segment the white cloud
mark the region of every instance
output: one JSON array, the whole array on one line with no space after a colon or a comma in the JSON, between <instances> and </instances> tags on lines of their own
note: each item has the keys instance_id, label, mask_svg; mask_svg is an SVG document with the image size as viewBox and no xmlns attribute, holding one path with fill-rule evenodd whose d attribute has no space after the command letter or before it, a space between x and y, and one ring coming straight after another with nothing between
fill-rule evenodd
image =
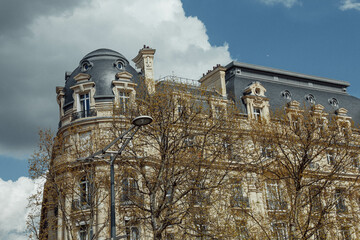
<instances>
[{"instance_id":1,"label":"white cloud","mask_svg":"<svg viewBox=\"0 0 360 240\"><path fill-rule=\"evenodd\" d=\"M28 178L24 177L20 177L17 181L3 181L0 177L0 205L2 210L0 216L0 239L6 239L23 240L27 239L26 232L25 233L26 225L26 217L28 213L27 205L28 203L28 197L35 192L38 188L42 186L42 181L34 181Z\"/></svg>"},{"instance_id":2,"label":"white cloud","mask_svg":"<svg viewBox=\"0 0 360 240\"><path fill-rule=\"evenodd\" d=\"M136 0L128 1L110 0L90 0L74 6L70 10L60 13L53 9L56 14L34 15L33 19L26 21L26 26L21 25L21 29L12 31L22 33L15 35L0 35L0 69L3 86L0 90L0 102L7 102L0 106L0 112L6 112L2 119L0 142L0 155L19 156L30 154L36 143L38 128L51 127L56 127L58 120L58 108L55 98L55 86L64 84L64 71L71 71L76 68L81 58L91 51L100 48L110 48L120 52L130 61L144 44L156 49L155 62L155 76L159 77L174 73L180 76L190 78L198 78L215 64L228 64L231 60L226 42L221 46L211 46L204 24L195 17L186 17L180 0ZM22 15L21 11L15 15Z\"/></svg>"},{"instance_id":3,"label":"white cloud","mask_svg":"<svg viewBox=\"0 0 360 240\"><path fill-rule=\"evenodd\" d=\"M353 9L358 10L360 11L360 2L358 2L355 0L343 0L342 3L342 5L340 7L341 10L346 11L344 10L349 10Z\"/></svg>"},{"instance_id":4,"label":"white cloud","mask_svg":"<svg viewBox=\"0 0 360 240\"><path fill-rule=\"evenodd\" d=\"M294 6L296 4L300 4L302 3L298 0L259 0L262 2L268 5L281 4L282 4L286 7L290 8Z\"/></svg>"}]
</instances>

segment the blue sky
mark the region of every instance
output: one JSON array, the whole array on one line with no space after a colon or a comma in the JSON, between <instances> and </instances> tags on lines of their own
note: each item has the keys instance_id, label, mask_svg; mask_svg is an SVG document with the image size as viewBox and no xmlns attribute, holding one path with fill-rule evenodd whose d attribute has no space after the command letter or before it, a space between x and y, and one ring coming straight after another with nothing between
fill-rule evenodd
<instances>
[{"instance_id":1,"label":"blue sky","mask_svg":"<svg viewBox=\"0 0 360 240\"><path fill-rule=\"evenodd\" d=\"M349 93L360 98L360 0L181 0L64 0L60 1L54 0L0 0L0 114L0 203L4 210L0 216L0 239L26 239L25 228L27 197L37 189L35 182L27 177L27 160L36 147L38 138L37 133L39 129L50 128L56 131L59 118L59 110L56 101L55 87L64 85L64 71L73 71L86 54L99 48L109 48L121 52L130 62L144 44L156 49L155 62L155 74L156 78L172 74L183 77L197 79L204 73L218 63L225 65L233 60L350 82Z\"/></svg>"},{"instance_id":2,"label":"blue sky","mask_svg":"<svg viewBox=\"0 0 360 240\"><path fill-rule=\"evenodd\" d=\"M347 81L351 83L350 93L360 98L360 2L356 5L358 9L341 10L340 8L344 1L334 0L309 0L299 1L288 7L281 3L292 2L290 1L279 1L273 4L264 4L265 1L247 0L236 1L230 0L182 0L186 15L191 16L196 16L205 24L210 43L218 46L226 42L229 46L229 50L232 58L238 61L287 70L312 75Z\"/></svg>"}]
</instances>

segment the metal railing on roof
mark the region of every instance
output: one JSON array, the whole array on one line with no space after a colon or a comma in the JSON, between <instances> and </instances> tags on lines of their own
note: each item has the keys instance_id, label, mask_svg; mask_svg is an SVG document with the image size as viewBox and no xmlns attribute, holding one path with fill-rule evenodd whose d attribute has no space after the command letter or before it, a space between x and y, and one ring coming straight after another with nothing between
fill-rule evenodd
<instances>
[{"instance_id":1,"label":"metal railing on roof","mask_svg":"<svg viewBox=\"0 0 360 240\"><path fill-rule=\"evenodd\" d=\"M173 75L169 75L154 81L159 82L171 82L183 84L188 85L194 86L196 87L200 87L200 83L196 80L187 78L179 77Z\"/></svg>"}]
</instances>

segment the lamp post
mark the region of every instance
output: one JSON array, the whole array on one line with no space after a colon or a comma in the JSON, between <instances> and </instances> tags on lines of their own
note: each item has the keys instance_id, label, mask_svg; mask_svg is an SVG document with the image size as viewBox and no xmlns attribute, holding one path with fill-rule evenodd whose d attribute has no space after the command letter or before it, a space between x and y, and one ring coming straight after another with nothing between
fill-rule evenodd
<instances>
[{"instance_id":1,"label":"lamp post","mask_svg":"<svg viewBox=\"0 0 360 240\"><path fill-rule=\"evenodd\" d=\"M116 159L122 152L129 143L136 133L142 126L150 124L154 120L149 116L139 116L131 120L132 126L101 150L84 159L92 159L98 155L103 154L109 153L107 150L120 140L124 138L128 133L135 129L125 141L122 145L118 151L110 153L111 155L109 165L110 163L110 176L111 184L110 192L111 198L111 209L110 213L111 223L110 227L111 237L110 239L113 240L118 239L124 237L116 237L116 233L115 212L115 200L114 177L114 163Z\"/></svg>"},{"instance_id":2,"label":"lamp post","mask_svg":"<svg viewBox=\"0 0 360 240\"><path fill-rule=\"evenodd\" d=\"M117 156L121 155L121 154L124 149L128 144L135 134L139 129L141 127L145 125L149 124L154 120L149 116L141 116L134 118L132 121L133 126L132 126L124 133L116 139L105 148L109 148L133 129L136 128L134 132L130 135L115 154L112 154L110 160L110 167L111 189L111 229L110 227L111 233L111 240L115 240L116 238L116 233L115 212L115 200L114 179L114 163Z\"/></svg>"}]
</instances>

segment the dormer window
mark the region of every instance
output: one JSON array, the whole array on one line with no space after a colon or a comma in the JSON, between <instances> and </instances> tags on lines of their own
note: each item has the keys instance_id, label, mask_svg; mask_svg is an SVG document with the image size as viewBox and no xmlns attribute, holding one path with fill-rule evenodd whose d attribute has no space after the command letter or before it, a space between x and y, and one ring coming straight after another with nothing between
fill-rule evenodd
<instances>
[{"instance_id":1,"label":"dormer window","mask_svg":"<svg viewBox=\"0 0 360 240\"><path fill-rule=\"evenodd\" d=\"M84 72L88 71L92 66L92 64L88 61L84 61L81 65L81 71Z\"/></svg>"},{"instance_id":2,"label":"dormer window","mask_svg":"<svg viewBox=\"0 0 360 240\"><path fill-rule=\"evenodd\" d=\"M251 84L244 90L242 99L244 103L246 106L246 110L248 114L249 119L253 119L258 120L262 119L266 122L268 121L269 117L269 100L265 95L266 90L262 85L260 82L254 82Z\"/></svg>"},{"instance_id":3,"label":"dormer window","mask_svg":"<svg viewBox=\"0 0 360 240\"><path fill-rule=\"evenodd\" d=\"M119 70L123 70L125 65L123 61L119 60L117 60L114 64L115 67Z\"/></svg>"},{"instance_id":4,"label":"dormer window","mask_svg":"<svg viewBox=\"0 0 360 240\"><path fill-rule=\"evenodd\" d=\"M254 108L253 111L254 119L259 120L261 119L262 111L262 109L260 108Z\"/></svg>"},{"instance_id":5,"label":"dormer window","mask_svg":"<svg viewBox=\"0 0 360 240\"><path fill-rule=\"evenodd\" d=\"M282 92L281 93L282 97L287 100L291 100L292 96L290 92L291 91L285 90Z\"/></svg>"},{"instance_id":6,"label":"dormer window","mask_svg":"<svg viewBox=\"0 0 360 240\"><path fill-rule=\"evenodd\" d=\"M119 93L119 106L121 114L122 114L126 113L127 109L128 109L130 96L129 97L129 92L127 92L120 90Z\"/></svg>"},{"instance_id":7,"label":"dormer window","mask_svg":"<svg viewBox=\"0 0 360 240\"><path fill-rule=\"evenodd\" d=\"M337 99L336 98L332 98L328 100L329 103L332 107L337 108L339 107L339 104Z\"/></svg>"},{"instance_id":8,"label":"dormer window","mask_svg":"<svg viewBox=\"0 0 360 240\"><path fill-rule=\"evenodd\" d=\"M80 94L79 96L80 104L80 108L81 116L84 117L88 117L90 112L90 102L89 93L84 93L86 94Z\"/></svg>"},{"instance_id":9,"label":"dormer window","mask_svg":"<svg viewBox=\"0 0 360 240\"><path fill-rule=\"evenodd\" d=\"M315 97L311 94L307 94L309 95L305 96L306 101L313 105L314 105L316 101Z\"/></svg>"}]
</instances>

